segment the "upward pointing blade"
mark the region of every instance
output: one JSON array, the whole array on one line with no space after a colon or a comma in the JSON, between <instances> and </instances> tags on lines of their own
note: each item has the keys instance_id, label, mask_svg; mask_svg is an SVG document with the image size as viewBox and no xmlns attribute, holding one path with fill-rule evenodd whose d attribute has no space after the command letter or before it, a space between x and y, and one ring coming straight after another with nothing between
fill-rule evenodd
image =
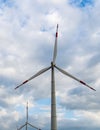
<instances>
[{"instance_id":1,"label":"upward pointing blade","mask_svg":"<svg viewBox=\"0 0 100 130\"><path fill-rule=\"evenodd\" d=\"M51 66L46 68L45 68L41 70L31 77L23 82L22 84L18 85L15 89L19 88L21 86L34 78L40 75L51 68Z\"/></svg>"},{"instance_id":2,"label":"upward pointing blade","mask_svg":"<svg viewBox=\"0 0 100 130\"><path fill-rule=\"evenodd\" d=\"M55 43L54 47L53 60L53 64L55 64L55 62L57 54L57 43L58 31L58 23L57 26L55 38Z\"/></svg>"},{"instance_id":3,"label":"upward pointing blade","mask_svg":"<svg viewBox=\"0 0 100 130\"><path fill-rule=\"evenodd\" d=\"M28 103L27 101L26 112L26 122L28 122Z\"/></svg>"},{"instance_id":4,"label":"upward pointing blade","mask_svg":"<svg viewBox=\"0 0 100 130\"><path fill-rule=\"evenodd\" d=\"M80 80L67 72L60 68L55 65L56 70L57 69L64 74L70 77L71 78L72 78L77 81L91 89L95 91L96 91L96 90L84 82L85 81Z\"/></svg>"}]
</instances>

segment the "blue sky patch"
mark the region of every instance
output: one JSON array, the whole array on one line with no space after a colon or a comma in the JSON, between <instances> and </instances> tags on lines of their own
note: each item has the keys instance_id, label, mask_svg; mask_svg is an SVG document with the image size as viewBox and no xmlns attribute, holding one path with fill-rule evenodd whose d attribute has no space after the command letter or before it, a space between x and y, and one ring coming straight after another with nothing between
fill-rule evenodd
<instances>
[{"instance_id":1,"label":"blue sky patch","mask_svg":"<svg viewBox=\"0 0 100 130\"><path fill-rule=\"evenodd\" d=\"M0 7L3 5L10 7L12 7L14 5L14 1L12 0L8 1L10 0L0 0Z\"/></svg>"},{"instance_id":2,"label":"blue sky patch","mask_svg":"<svg viewBox=\"0 0 100 130\"><path fill-rule=\"evenodd\" d=\"M43 105L50 105L51 103L50 98L45 98L47 99L41 99L37 101L38 104Z\"/></svg>"},{"instance_id":3,"label":"blue sky patch","mask_svg":"<svg viewBox=\"0 0 100 130\"><path fill-rule=\"evenodd\" d=\"M75 5L74 6L82 8L88 6L89 5L93 6L94 2L94 0L69 0L69 4L71 5Z\"/></svg>"},{"instance_id":4,"label":"blue sky patch","mask_svg":"<svg viewBox=\"0 0 100 130\"><path fill-rule=\"evenodd\" d=\"M4 3L8 1L9 0L0 0L0 3Z\"/></svg>"}]
</instances>

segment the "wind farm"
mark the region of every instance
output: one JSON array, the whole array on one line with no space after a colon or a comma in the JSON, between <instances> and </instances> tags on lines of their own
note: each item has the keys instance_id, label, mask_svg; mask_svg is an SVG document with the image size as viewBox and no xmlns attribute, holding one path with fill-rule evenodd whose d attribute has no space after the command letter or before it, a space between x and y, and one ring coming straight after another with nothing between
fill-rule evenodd
<instances>
[{"instance_id":1,"label":"wind farm","mask_svg":"<svg viewBox=\"0 0 100 130\"><path fill-rule=\"evenodd\" d=\"M32 76L23 82L19 85L14 88L17 89L31 80L37 77L45 72L49 70L51 70L51 130L57 130L57 119L56 108L57 110L56 105L56 95L55 86L56 88L55 83L55 69L56 69L65 75L71 78L85 86L94 91L96 91L95 89L86 83L82 80L79 80L81 79L74 76L68 72L64 70L56 65L57 52L58 36L58 25L57 23L55 38L55 42L54 47L53 56L50 66L42 69ZM23 127L26 125L27 127L26 123ZM19 130L22 128L18 129Z\"/></svg>"}]
</instances>

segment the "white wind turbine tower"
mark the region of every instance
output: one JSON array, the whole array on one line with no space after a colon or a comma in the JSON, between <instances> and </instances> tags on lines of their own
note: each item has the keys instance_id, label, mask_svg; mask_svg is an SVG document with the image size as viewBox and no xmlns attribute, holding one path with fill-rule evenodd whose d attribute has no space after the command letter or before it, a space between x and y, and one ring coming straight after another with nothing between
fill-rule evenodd
<instances>
[{"instance_id":1,"label":"white wind turbine tower","mask_svg":"<svg viewBox=\"0 0 100 130\"><path fill-rule=\"evenodd\" d=\"M28 103L27 101L26 112L26 121L24 125L20 126L21 127L16 129L19 130L20 130L26 126L26 130L28 130L28 126L27 128L28 125L32 127L33 128L34 128L38 130L42 130L40 129L35 126L34 126L28 122Z\"/></svg>"},{"instance_id":2,"label":"white wind turbine tower","mask_svg":"<svg viewBox=\"0 0 100 130\"><path fill-rule=\"evenodd\" d=\"M51 69L51 130L57 130L57 123L56 108L56 103L55 88L55 79L54 70L55 68L61 72L62 73L75 80L91 89L95 91L96 91L96 90L87 84L83 81L75 77L69 73L65 71L57 66L56 65L55 63L57 54L57 45L58 31L58 23L57 25L55 38L55 42L53 55L53 59L50 66L41 70L31 77L23 82L14 89L17 89L18 88L29 81L42 74L48 70Z\"/></svg>"}]
</instances>

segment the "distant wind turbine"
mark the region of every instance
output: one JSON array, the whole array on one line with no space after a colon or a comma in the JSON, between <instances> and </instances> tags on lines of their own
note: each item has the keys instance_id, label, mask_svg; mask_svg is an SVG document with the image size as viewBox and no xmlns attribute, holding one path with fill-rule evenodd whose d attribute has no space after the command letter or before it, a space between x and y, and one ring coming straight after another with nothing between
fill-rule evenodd
<instances>
[{"instance_id":1,"label":"distant wind turbine","mask_svg":"<svg viewBox=\"0 0 100 130\"><path fill-rule=\"evenodd\" d=\"M51 69L51 130L57 130L57 123L56 108L56 103L55 88L55 81L54 68L55 68L61 72L62 73L77 81L82 84L95 91L96 91L96 90L87 84L83 81L75 77L69 73L65 71L57 66L56 67L55 61L56 63L57 51L57 45L58 31L58 23L57 25L55 39L54 50L53 55L53 59L50 66L45 68L41 70L31 77L23 82L14 89L16 89L23 85L29 81L42 74L48 70Z\"/></svg>"},{"instance_id":2,"label":"distant wind turbine","mask_svg":"<svg viewBox=\"0 0 100 130\"><path fill-rule=\"evenodd\" d=\"M26 130L28 130L28 126L27 128L28 125L32 127L33 128L37 129L38 130L42 130L40 129L35 126L34 126L28 122L28 103L27 101L26 112L26 121L24 125L20 126L21 127L16 129L18 130L22 130L21 129L26 126Z\"/></svg>"}]
</instances>

